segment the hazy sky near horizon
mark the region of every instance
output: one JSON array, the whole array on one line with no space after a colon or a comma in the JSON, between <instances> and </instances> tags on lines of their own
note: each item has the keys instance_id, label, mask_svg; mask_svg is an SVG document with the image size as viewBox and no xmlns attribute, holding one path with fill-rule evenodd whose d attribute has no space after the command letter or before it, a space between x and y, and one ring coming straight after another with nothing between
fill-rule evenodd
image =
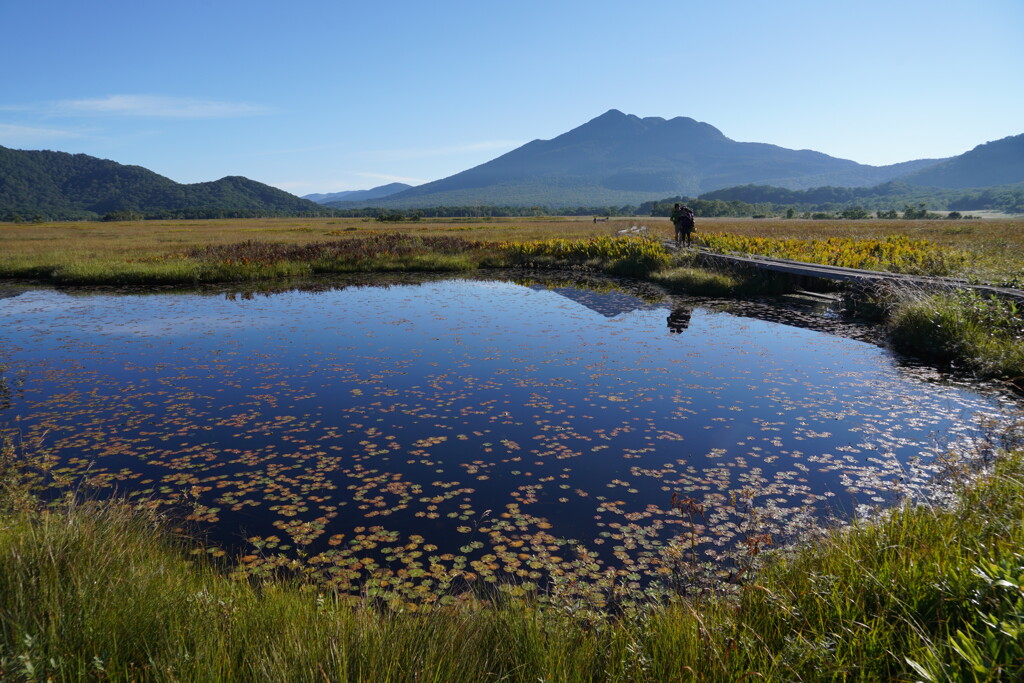
<instances>
[{"instance_id":1,"label":"hazy sky near horizon","mask_svg":"<svg viewBox=\"0 0 1024 683\"><path fill-rule=\"evenodd\" d=\"M553 138L613 108L643 117L687 116L710 124L732 139L817 151L871 165L956 155L985 142L1024 133L1024 0L777 0L670 1L530 0L502 4L465 0L351 2L322 0L179 0L173 3L132 0L5 0L0 3L0 23L7 28L0 44L0 146L83 153L147 168L185 184L237 174L299 194L362 189L397 181L415 184L446 177L499 156L531 140Z\"/></svg>"}]
</instances>

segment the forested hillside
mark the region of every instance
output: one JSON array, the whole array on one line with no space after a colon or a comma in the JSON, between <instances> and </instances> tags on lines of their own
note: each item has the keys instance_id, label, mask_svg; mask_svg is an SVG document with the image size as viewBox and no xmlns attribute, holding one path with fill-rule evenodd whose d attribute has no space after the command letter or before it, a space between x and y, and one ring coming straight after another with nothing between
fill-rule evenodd
<instances>
[{"instance_id":1,"label":"forested hillside","mask_svg":"<svg viewBox=\"0 0 1024 683\"><path fill-rule=\"evenodd\" d=\"M922 186L957 189L978 188L1019 183L1024 183L1024 134L1021 134L982 144L963 154L922 170L904 176L901 180L911 184Z\"/></svg>"},{"instance_id":2,"label":"forested hillside","mask_svg":"<svg viewBox=\"0 0 1024 683\"><path fill-rule=\"evenodd\" d=\"M229 176L216 181L192 184L181 184L141 167L126 165L85 155L48 151L23 151L0 147L0 220L61 219L92 219L104 217L218 217L260 215L293 215L320 211L319 205L266 185L238 176Z\"/></svg>"}]
</instances>

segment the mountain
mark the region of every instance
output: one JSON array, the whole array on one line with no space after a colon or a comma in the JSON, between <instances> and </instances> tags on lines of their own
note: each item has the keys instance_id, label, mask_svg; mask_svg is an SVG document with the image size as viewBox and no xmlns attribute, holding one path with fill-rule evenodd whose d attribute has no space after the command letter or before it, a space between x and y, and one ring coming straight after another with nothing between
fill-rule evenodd
<instances>
[{"instance_id":1,"label":"mountain","mask_svg":"<svg viewBox=\"0 0 1024 683\"><path fill-rule=\"evenodd\" d=\"M132 211L147 215L209 215L294 214L321 211L317 204L264 184L239 176L229 176L216 181L192 184L180 184L140 166L125 165L87 155L48 151L26 151L0 147L0 218L15 215L23 217L41 216L50 219L73 218L96 218L107 214Z\"/></svg>"},{"instance_id":2,"label":"mountain","mask_svg":"<svg viewBox=\"0 0 1024 683\"><path fill-rule=\"evenodd\" d=\"M380 186L367 190L345 191L333 193L304 195L302 198L321 204L327 204L333 202L355 202L383 198L412 188L412 185L397 182Z\"/></svg>"},{"instance_id":3,"label":"mountain","mask_svg":"<svg viewBox=\"0 0 1024 683\"><path fill-rule=\"evenodd\" d=\"M850 187L876 185L936 164L939 160L920 160L881 167L869 166L808 150L793 150L769 144L732 141L713 126L683 116L667 120L659 117L640 118L613 109L581 126L550 140L535 140L493 160L444 179L421 185L387 197L378 205L389 208L485 204L519 206L540 205L564 207L582 205L597 206L635 204L674 195L694 196L717 189L748 184L771 185L795 190L828 185Z\"/></svg>"},{"instance_id":4,"label":"mountain","mask_svg":"<svg viewBox=\"0 0 1024 683\"><path fill-rule=\"evenodd\" d=\"M913 185L942 188L962 189L1014 184L1024 182L1024 134L982 144L965 153L902 177L901 181Z\"/></svg>"}]
</instances>

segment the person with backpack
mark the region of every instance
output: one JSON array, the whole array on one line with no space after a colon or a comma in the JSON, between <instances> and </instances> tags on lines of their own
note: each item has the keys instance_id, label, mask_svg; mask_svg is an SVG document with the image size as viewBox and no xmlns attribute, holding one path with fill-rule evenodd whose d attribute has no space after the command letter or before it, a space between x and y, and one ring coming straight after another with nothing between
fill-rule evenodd
<instances>
[{"instance_id":1,"label":"person with backpack","mask_svg":"<svg viewBox=\"0 0 1024 683\"><path fill-rule=\"evenodd\" d=\"M675 204L670 217L675 229L675 240L678 246L684 241L687 247L691 246L692 238L692 234L695 228L694 211L687 206L676 203Z\"/></svg>"}]
</instances>

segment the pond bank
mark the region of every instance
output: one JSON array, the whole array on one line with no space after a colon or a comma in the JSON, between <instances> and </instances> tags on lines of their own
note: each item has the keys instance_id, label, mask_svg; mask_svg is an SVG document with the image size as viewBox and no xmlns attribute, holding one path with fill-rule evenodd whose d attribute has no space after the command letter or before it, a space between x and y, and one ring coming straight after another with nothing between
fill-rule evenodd
<instances>
[{"instance_id":1,"label":"pond bank","mask_svg":"<svg viewBox=\"0 0 1024 683\"><path fill-rule=\"evenodd\" d=\"M1002 679L1020 670L1024 649L1011 632L1024 626L1016 605L1022 588L1024 533L1024 466L1019 452L1001 452L982 477L968 476L977 466L969 460L950 461L951 502L946 506L901 507L882 518L819 536L814 543L770 559L759 574L746 576L727 593L712 593L623 614L594 611L585 602L545 607L508 599L491 604L468 596L429 614L374 609L372 601L342 602L336 595L292 582L240 582L227 579L207 560L195 560L159 517L121 504L69 502L47 510L39 509L8 443L0 461L0 620L0 678L18 680L110 678L116 680L307 680L312 672L327 680L635 680L813 680Z\"/></svg>"}]
</instances>

